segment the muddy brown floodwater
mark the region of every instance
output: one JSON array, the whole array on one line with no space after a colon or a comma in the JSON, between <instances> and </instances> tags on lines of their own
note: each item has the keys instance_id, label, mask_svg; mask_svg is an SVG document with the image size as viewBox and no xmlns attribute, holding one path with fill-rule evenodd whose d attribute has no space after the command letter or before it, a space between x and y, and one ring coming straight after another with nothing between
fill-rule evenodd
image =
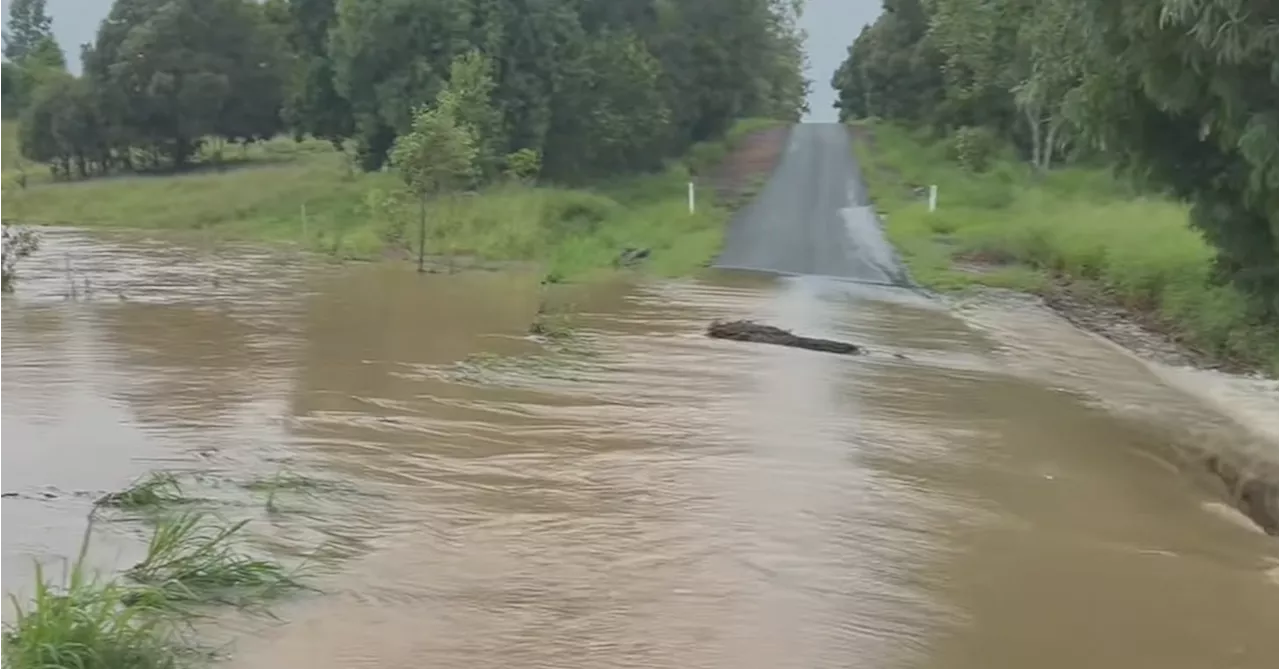
<instances>
[{"instance_id":1,"label":"muddy brown floodwater","mask_svg":"<svg viewBox=\"0 0 1280 669\"><path fill-rule=\"evenodd\" d=\"M3 487L3 575L6 591L29 589L32 559L53 562L76 551L93 494L117 489L148 469L199 473L221 493L223 514L254 517L255 546L290 559L311 553L320 593L276 604L277 620L231 613L204 632L229 649L228 667L482 667L943 667L948 668L1273 667L1277 664L1276 543L1230 512L1211 489L1176 466L1185 447L1276 448L1126 354L1043 313L988 305L956 310L909 293L816 279L719 275L696 281L602 284L573 291L577 337L553 348L524 336L540 296L529 277L496 273L419 276L401 266L311 266L288 254L231 248L211 254L160 243L51 230L3 308ZM707 322L738 317L868 346L868 356L848 357L705 338ZM274 514L233 483L283 471L342 482L345 488L283 501ZM126 565L140 551L141 521L119 518L96 524L92 558L103 567Z\"/></svg>"}]
</instances>

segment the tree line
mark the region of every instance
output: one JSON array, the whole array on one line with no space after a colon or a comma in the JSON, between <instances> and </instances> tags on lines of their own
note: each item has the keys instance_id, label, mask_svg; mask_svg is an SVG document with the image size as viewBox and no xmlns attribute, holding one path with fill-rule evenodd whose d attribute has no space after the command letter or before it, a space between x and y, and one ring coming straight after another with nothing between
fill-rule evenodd
<instances>
[{"instance_id":1,"label":"tree line","mask_svg":"<svg viewBox=\"0 0 1280 669\"><path fill-rule=\"evenodd\" d=\"M249 143L285 133L327 139L369 171L384 167L398 138L412 130L422 110L436 107L456 74L472 80L452 88L470 95L451 110L475 142L478 179L508 170L564 182L657 166L694 143L719 136L735 118L753 115L798 120L809 86L803 75L802 36L796 24L802 0L265 0L116 0L92 43L81 46L82 76L68 74L42 0L13 0L5 43L3 107L7 116L18 115L21 149L27 158L49 164L59 178L83 177L115 171L182 169L209 143Z\"/></svg>"},{"instance_id":2,"label":"tree line","mask_svg":"<svg viewBox=\"0 0 1280 669\"><path fill-rule=\"evenodd\" d=\"M1041 171L1067 161L1106 161L1191 204L1191 222L1219 252L1219 274L1256 298L1260 318L1276 319L1277 275L1277 5L1269 0L884 0L884 14L859 34L832 80L842 118L883 118L932 129L979 155L985 140L1012 145Z\"/></svg>"}]
</instances>

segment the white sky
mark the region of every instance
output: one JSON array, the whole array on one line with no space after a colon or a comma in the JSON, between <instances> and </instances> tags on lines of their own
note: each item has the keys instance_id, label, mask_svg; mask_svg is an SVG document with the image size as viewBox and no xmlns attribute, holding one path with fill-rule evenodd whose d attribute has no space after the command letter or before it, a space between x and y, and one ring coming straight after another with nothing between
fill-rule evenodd
<instances>
[{"instance_id":1,"label":"white sky","mask_svg":"<svg viewBox=\"0 0 1280 669\"><path fill-rule=\"evenodd\" d=\"M834 72L845 58L849 46L864 26L874 21L882 11L881 0L806 0L806 6L800 22L801 27L808 33L806 44L810 68L807 76L813 80L809 99L810 115L804 120L815 122L836 122L837 113L833 106L836 98L834 91L829 84Z\"/></svg>"}]
</instances>

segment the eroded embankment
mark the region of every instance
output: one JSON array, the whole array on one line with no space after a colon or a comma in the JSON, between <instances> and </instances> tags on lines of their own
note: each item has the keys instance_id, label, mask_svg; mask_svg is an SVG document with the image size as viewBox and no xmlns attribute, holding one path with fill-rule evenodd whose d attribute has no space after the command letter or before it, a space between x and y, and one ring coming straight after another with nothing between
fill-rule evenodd
<instances>
[{"instance_id":1,"label":"eroded embankment","mask_svg":"<svg viewBox=\"0 0 1280 669\"><path fill-rule=\"evenodd\" d=\"M1093 396L1119 413L1135 413L1142 421L1168 427L1152 454L1209 487L1268 534L1277 534L1277 470L1276 431L1277 383L1273 380L1194 367L1200 359L1163 333L1144 326L1139 320L1118 310L1087 312L1080 302L1056 301L1018 292L985 288L946 298L958 314L981 329L995 333L1006 341L1021 341L1013 368L1043 378L1050 378ZM1061 343L1068 328L1075 328L1077 338L1092 338L1129 360L1126 364L1072 356ZM1162 399L1147 398L1141 406L1132 399L1133 388L1148 388L1155 382L1167 388ZM1159 415L1178 413L1200 417L1198 421L1169 422ZM1028 347L1036 352L1034 356L1025 354Z\"/></svg>"}]
</instances>

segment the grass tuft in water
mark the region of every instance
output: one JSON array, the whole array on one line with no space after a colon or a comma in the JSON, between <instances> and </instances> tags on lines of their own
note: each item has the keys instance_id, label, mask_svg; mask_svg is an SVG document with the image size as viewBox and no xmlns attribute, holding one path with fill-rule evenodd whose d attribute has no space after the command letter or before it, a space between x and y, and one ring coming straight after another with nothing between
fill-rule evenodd
<instances>
[{"instance_id":1,"label":"grass tuft in water","mask_svg":"<svg viewBox=\"0 0 1280 669\"><path fill-rule=\"evenodd\" d=\"M280 471L269 478L257 478L241 484L243 488L252 492L265 492L267 496L265 506L267 513L278 513L282 511L277 502L278 496L284 493L300 494L305 497L311 497L320 492L352 492L353 488L341 482L322 479L286 471Z\"/></svg>"},{"instance_id":2,"label":"grass tuft in water","mask_svg":"<svg viewBox=\"0 0 1280 669\"><path fill-rule=\"evenodd\" d=\"M243 607L306 587L296 579L297 572L272 561L252 557L239 550L239 535L249 521L223 524L201 513L188 513L159 521L150 540L146 558L125 573L130 579L151 589L145 599L156 605L158 599L167 605L182 604L224 603Z\"/></svg>"},{"instance_id":3,"label":"grass tuft in water","mask_svg":"<svg viewBox=\"0 0 1280 669\"><path fill-rule=\"evenodd\" d=\"M183 650L173 640L172 627L151 608L133 597L131 589L118 583L99 581L85 566L82 556L74 563L59 587L45 581L42 568L37 564L34 599L25 605L12 595L13 620L5 625L3 636L3 666L7 669L44 669L54 667L72 667L80 669L160 669L177 667Z\"/></svg>"},{"instance_id":4,"label":"grass tuft in water","mask_svg":"<svg viewBox=\"0 0 1280 669\"><path fill-rule=\"evenodd\" d=\"M167 472L152 472L136 481L124 490L104 495L95 502L95 506L135 510L160 507L170 505L187 503L191 500L184 495L181 485L176 476Z\"/></svg>"},{"instance_id":5,"label":"grass tuft in water","mask_svg":"<svg viewBox=\"0 0 1280 669\"><path fill-rule=\"evenodd\" d=\"M347 487L343 483L286 471L281 471L268 478L258 478L245 482L242 486L247 490L259 492L288 491L321 491L342 489Z\"/></svg>"}]
</instances>

